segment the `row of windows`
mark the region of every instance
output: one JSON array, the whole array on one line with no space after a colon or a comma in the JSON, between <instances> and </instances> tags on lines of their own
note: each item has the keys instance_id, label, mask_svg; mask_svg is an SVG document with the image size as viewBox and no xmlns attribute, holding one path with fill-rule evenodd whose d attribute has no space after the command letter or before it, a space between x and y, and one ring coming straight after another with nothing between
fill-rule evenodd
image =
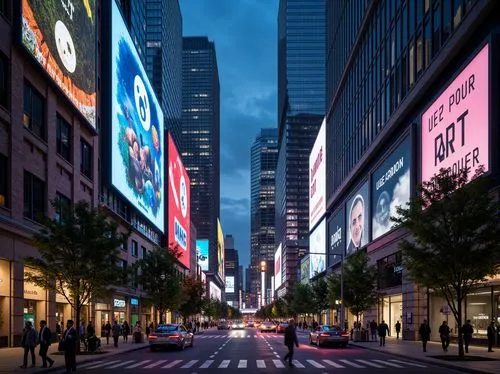
<instances>
[{"instance_id":1,"label":"row of windows","mask_svg":"<svg viewBox=\"0 0 500 374\"><path fill-rule=\"evenodd\" d=\"M131 253L133 257L138 258L139 256L139 250L138 243L137 241L132 239L131 242ZM141 245L141 250L140 254L141 258L145 257L147 252L146 247L142 246ZM121 249L122 251L127 252L128 250L128 243L123 243Z\"/></svg>"}]
</instances>

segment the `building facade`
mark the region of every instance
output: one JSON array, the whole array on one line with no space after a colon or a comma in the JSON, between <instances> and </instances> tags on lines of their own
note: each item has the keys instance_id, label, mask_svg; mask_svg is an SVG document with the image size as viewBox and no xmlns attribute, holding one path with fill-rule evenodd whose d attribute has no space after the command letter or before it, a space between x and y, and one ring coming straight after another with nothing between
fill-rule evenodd
<instances>
[{"instance_id":1,"label":"building facade","mask_svg":"<svg viewBox=\"0 0 500 374\"><path fill-rule=\"evenodd\" d=\"M225 300L228 305L239 309L240 277L239 267L240 269L238 251L235 247L235 240L233 236L229 234L227 234L224 239L224 247L225 253L224 257L225 263Z\"/></svg>"}]
</instances>

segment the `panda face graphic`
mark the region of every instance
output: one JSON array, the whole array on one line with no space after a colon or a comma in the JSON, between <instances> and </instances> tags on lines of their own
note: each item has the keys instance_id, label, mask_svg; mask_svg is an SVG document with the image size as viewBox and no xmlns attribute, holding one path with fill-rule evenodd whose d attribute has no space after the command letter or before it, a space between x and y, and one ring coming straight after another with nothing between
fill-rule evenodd
<instances>
[{"instance_id":1,"label":"panda face graphic","mask_svg":"<svg viewBox=\"0 0 500 374\"><path fill-rule=\"evenodd\" d=\"M186 218L187 214L187 199L188 199L187 195L187 191L186 182L183 174L180 179L180 203L181 211L183 218Z\"/></svg>"},{"instance_id":2,"label":"panda face graphic","mask_svg":"<svg viewBox=\"0 0 500 374\"><path fill-rule=\"evenodd\" d=\"M76 52L72 38L70 33L66 26L62 21L58 20L55 25L55 36L57 49L59 56L66 70L70 73L74 73L76 68L77 61L76 56Z\"/></svg>"},{"instance_id":3,"label":"panda face graphic","mask_svg":"<svg viewBox=\"0 0 500 374\"><path fill-rule=\"evenodd\" d=\"M150 105L148 95L142 78L137 74L134 79L134 94L136 109L141 123L145 131L149 131L151 123Z\"/></svg>"}]
</instances>

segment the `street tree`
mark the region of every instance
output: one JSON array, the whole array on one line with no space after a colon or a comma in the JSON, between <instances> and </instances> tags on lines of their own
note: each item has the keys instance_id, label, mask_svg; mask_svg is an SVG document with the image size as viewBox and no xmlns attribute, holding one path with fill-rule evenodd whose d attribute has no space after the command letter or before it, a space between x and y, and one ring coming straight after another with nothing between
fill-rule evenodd
<instances>
[{"instance_id":1,"label":"street tree","mask_svg":"<svg viewBox=\"0 0 500 374\"><path fill-rule=\"evenodd\" d=\"M292 297L290 298L290 302L289 307L291 312L295 317L300 314L304 314L313 313L314 309L313 304L314 302L311 285L297 282L293 286L292 293Z\"/></svg>"},{"instance_id":2,"label":"street tree","mask_svg":"<svg viewBox=\"0 0 500 374\"><path fill-rule=\"evenodd\" d=\"M185 277L182 281L181 288L181 300L179 308L179 311L185 323L189 317L193 315L201 312L204 300L203 301L203 296L205 291L205 287L202 281L194 276L190 275Z\"/></svg>"},{"instance_id":3,"label":"street tree","mask_svg":"<svg viewBox=\"0 0 500 374\"><path fill-rule=\"evenodd\" d=\"M53 206L61 213L55 218L42 218L42 229L34 235L32 240L34 245L38 250L38 255L24 258L24 262L28 270L25 274L26 281L61 295L70 305L75 312L76 326L79 326L82 308L94 299L109 295L114 287L122 284L125 279L124 270L119 265L119 247L127 242L128 234L119 233L115 222L109 219L109 215L101 209L93 208L85 201L78 202L72 207L65 206L58 201L52 201Z\"/></svg>"},{"instance_id":4,"label":"street tree","mask_svg":"<svg viewBox=\"0 0 500 374\"><path fill-rule=\"evenodd\" d=\"M311 284L312 297L313 301L312 305L313 311L318 317L318 321L322 320L321 319L321 313L325 310L329 309L330 305L328 298L328 285L323 276L312 281Z\"/></svg>"},{"instance_id":5,"label":"street tree","mask_svg":"<svg viewBox=\"0 0 500 374\"><path fill-rule=\"evenodd\" d=\"M455 319L458 329L459 358L464 358L462 330L463 322L463 303L468 294L487 283L489 278L498 272L498 248L500 240L500 205L496 196L489 191L489 178L483 175L484 168L479 167L470 178L467 169L455 174L443 168L428 181L418 186L416 196L404 207L400 207L397 211L399 216L391 220L400 225L411 234L412 239L402 240L399 245L403 253L404 264L411 278L419 285L427 288L445 299Z\"/></svg>"}]
</instances>

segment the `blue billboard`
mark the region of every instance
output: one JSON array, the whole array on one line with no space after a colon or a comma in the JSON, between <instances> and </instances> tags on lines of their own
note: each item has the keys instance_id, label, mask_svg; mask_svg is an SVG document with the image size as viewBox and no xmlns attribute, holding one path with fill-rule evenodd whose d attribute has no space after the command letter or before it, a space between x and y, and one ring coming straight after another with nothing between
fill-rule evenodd
<instances>
[{"instance_id":1,"label":"blue billboard","mask_svg":"<svg viewBox=\"0 0 500 374\"><path fill-rule=\"evenodd\" d=\"M202 271L208 271L209 269L209 241L205 239L201 240L197 240L196 242L196 246L197 262L200 266Z\"/></svg>"}]
</instances>

